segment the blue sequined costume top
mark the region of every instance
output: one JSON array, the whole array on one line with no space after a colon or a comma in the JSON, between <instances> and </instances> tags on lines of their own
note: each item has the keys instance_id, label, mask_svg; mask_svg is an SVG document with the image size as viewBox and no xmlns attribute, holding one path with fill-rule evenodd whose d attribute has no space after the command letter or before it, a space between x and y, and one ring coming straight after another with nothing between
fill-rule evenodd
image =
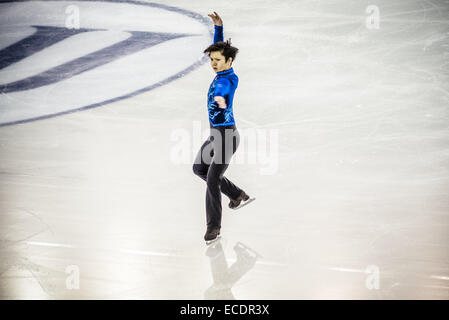
<instances>
[{"instance_id":1,"label":"blue sequined costume top","mask_svg":"<svg viewBox=\"0 0 449 320\"><path fill-rule=\"evenodd\" d=\"M233 113L233 99L235 91L238 85L239 80L237 76L234 72L233 68L228 69L217 73L209 88L207 99L207 103L210 123L213 127L233 125L235 124ZM214 43L223 41L223 26L215 26ZM225 109L218 108L218 103L213 98L217 96L225 97L226 105Z\"/></svg>"}]
</instances>

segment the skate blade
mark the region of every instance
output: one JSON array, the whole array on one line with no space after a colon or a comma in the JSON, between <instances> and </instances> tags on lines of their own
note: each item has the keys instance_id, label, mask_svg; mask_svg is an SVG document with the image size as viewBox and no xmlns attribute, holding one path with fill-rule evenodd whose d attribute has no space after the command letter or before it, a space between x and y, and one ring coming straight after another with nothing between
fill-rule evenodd
<instances>
[{"instance_id":1,"label":"skate blade","mask_svg":"<svg viewBox=\"0 0 449 320\"><path fill-rule=\"evenodd\" d=\"M238 206L235 208L232 209L235 210L236 210L241 208L245 206L255 200L257 198L249 198L248 200L242 203Z\"/></svg>"},{"instance_id":2,"label":"skate blade","mask_svg":"<svg viewBox=\"0 0 449 320\"><path fill-rule=\"evenodd\" d=\"M221 238L221 235L218 235L215 239L211 240L207 240L206 243L206 245L209 245L217 241Z\"/></svg>"}]
</instances>

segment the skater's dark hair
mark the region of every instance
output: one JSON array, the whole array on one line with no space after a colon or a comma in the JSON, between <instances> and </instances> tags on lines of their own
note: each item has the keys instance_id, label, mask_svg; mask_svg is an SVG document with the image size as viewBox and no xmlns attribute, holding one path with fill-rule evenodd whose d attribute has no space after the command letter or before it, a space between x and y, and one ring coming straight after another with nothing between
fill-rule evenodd
<instances>
[{"instance_id":1,"label":"skater's dark hair","mask_svg":"<svg viewBox=\"0 0 449 320\"><path fill-rule=\"evenodd\" d=\"M229 39L225 42L218 42L211 45L206 49L205 48L204 53L209 53L210 57L210 53L216 51L220 51L221 53L225 58L225 62L226 62L231 58L232 58L232 62L234 61L237 53L238 53L239 49L231 45L231 39Z\"/></svg>"}]
</instances>

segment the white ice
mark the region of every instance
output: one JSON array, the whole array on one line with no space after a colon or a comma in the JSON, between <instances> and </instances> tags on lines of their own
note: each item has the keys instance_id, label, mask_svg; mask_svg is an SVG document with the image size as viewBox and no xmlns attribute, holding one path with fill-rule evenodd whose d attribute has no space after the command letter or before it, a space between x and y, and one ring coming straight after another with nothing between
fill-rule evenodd
<instances>
[{"instance_id":1,"label":"white ice","mask_svg":"<svg viewBox=\"0 0 449 320\"><path fill-rule=\"evenodd\" d=\"M273 147L276 170L268 174L262 170L270 165L259 159L232 163L225 175L258 200L238 211L230 211L223 195L222 239L217 247L206 247L202 238L205 231L205 183L193 174L191 162L176 163L173 158L173 132L189 132L189 160L203 139L196 131L207 131L206 92L215 74L207 63L171 83L133 97L88 110L42 120L0 127L0 299L425 299L449 299L449 2L432 0L320 1L197 1L155 1L205 15L216 10L224 19L224 33L240 50L233 67L240 79L234 102L234 114L243 137L257 131L269 139L271 133L278 137L267 148ZM379 29L368 29L366 23L368 5L376 5L380 11ZM241 159L249 159L250 140L239 150ZM69 285L79 270L79 288ZM166 72L154 64L154 76Z\"/></svg>"}]
</instances>

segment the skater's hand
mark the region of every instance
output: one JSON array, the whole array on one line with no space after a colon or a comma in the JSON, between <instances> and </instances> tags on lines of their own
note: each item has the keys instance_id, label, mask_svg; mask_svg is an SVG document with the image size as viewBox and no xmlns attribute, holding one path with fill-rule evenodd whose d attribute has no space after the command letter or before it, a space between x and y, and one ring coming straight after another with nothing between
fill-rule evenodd
<instances>
[{"instance_id":1,"label":"skater's hand","mask_svg":"<svg viewBox=\"0 0 449 320\"><path fill-rule=\"evenodd\" d=\"M220 16L214 11L215 12L207 15L212 19L214 24L218 26L222 26L223 24L223 22Z\"/></svg>"},{"instance_id":2,"label":"skater's hand","mask_svg":"<svg viewBox=\"0 0 449 320\"><path fill-rule=\"evenodd\" d=\"M225 98L220 96L215 96L214 99L218 104L219 108L224 109L226 109L227 105L226 104Z\"/></svg>"}]
</instances>

